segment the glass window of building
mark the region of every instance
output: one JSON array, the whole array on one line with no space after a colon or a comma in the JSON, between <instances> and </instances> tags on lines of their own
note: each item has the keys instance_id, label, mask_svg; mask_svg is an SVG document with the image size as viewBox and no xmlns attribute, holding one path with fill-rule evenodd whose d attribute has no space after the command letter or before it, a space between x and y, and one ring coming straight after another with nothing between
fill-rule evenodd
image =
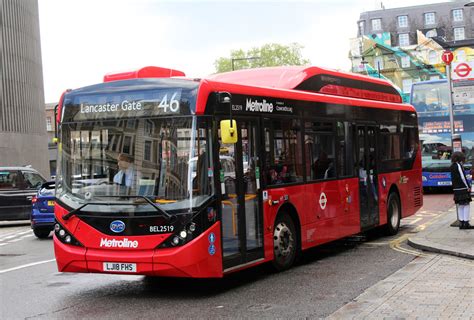
<instances>
[{"instance_id":1,"label":"glass window of building","mask_svg":"<svg viewBox=\"0 0 474 320\"><path fill-rule=\"evenodd\" d=\"M407 33L402 33L404 34L399 34L399 46L403 47L404 46L409 46L410 44L409 38L409 34Z\"/></svg>"},{"instance_id":2,"label":"glass window of building","mask_svg":"<svg viewBox=\"0 0 474 320\"><path fill-rule=\"evenodd\" d=\"M436 20L435 19L435 13L433 12L428 12L430 13L425 13L424 15L425 25L430 25L435 24Z\"/></svg>"},{"instance_id":3,"label":"glass window of building","mask_svg":"<svg viewBox=\"0 0 474 320\"><path fill-rule=\"evenodd\" d=\"M408 56L405 56L401 57L401 67L404 68L409 68L410 66L410 57Z\"/></svg>"},{"instance_id":4,"label":"glass window of building","mask_svg":"<svg viewBox=\"0 0 474 320\"><path fill-rule=\"evenodd\" d=\"M358 23L359 29L359 35L361 36L365 34L365 21L359 21L359 25Z\"/></svg>"},{"instance_id":5,"label":"glass window of building","mask_svg":"<svg viewBox=\"0 0 474 320\"><path fill-rule=\"evenodd\" d=\"M434 29L427 31L426 36L426 37L430 38L438 36L437 35L437 30L435 29Z\"/></svg>"},{"instance_id":6,"label":"glass window of building","mask_svg":"<svg viewBox=\"0 0 474 320\"><path fill-rule=\"evenodd\" d=\"M372 30L374 31L378 30L382 30L381 21L381 19L373 19L371 20L372 24Z\"/></svg>"},{"instance_id":7,"label":"glass window of building","mask_svg":"<svg viewBox=\"0 0 474 320\"><path fill-rule=\"evenodd\" d=\"M408 27L408 16L404 15L400 16L398 16L398 27L403 28Z\"/></svg>"},{"instance_id":8,"label":"glass window of building","mask_svg":"<svg viewBox=\"0 0 474 320\"><path fill-rule=\"evenodd\" d=\"M52 122L51 117L47 117L46 119L46 123L47 131L52 131Z\"/></svg>"},{"instance_id":9,"label":"glass window of building","mask_svg":"<svg viewBox=\"0 0 474 320\"><path fill-rule=\"evenodd\" d=\"M382 70L384 67L383 58L379 56L374 58L374 68L377 69Z\"/></svg>"},{"instance_id":10,"label":"glass window of building","mask_svg":"<svg viewBox=\"0 0 474 320\"><path fill-rule=\"evenodd\" d=\"M438 61L438 56L436 51L434 50L430 50L429 52L428 59L430 64L436 64Z\"/></svg>"},{"instance_id":11,"label":"glass window of building","mask_svg":"<svg viewBox=\"0 0 474 320\"><path fill-rule=\"evenodd\" d=\"M404 93L410 93L411 91L412 83L412 79L410 78L406 78L408 79L403 79L402 82L403 89L402 89Z\"/></svg>"},{"instance_id":12,"label":"glass window of building","mask_svg":"<svg viewBox=\"0 0 474 320\"><path fill-rule=\"evenodd\" d=\"M455 9L452 11L453 17L453 21L458 22L463 21L463 10L461 9Z\"/></svg>"},{"instance_id":13,"label":"glass window of building","mask_svg":"<svg viewBox=\"0 0 474 320\"><path fill-rule=\"evenodd\" d=\"M459 28L454 28L454 40L464 40L465 38L465 32L464 27L457 27Z\"/></svg>"}]
</instances>

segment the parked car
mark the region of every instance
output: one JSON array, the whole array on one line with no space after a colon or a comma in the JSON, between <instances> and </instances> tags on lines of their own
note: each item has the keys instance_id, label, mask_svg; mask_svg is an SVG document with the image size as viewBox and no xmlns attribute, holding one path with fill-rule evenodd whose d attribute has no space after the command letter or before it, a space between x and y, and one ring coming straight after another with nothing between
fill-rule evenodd
<instances>
[{"instance_id":1,"label":"parked car","mask_svg":"<svg viewBox=\"0 0 474 320\"><path fill-rule=\"evenodd\" d=\"M52 230L54 229L55 219L54 215L55 197L55 182L51 181L43 184L39 189L37 193L32 200L31 227L36 237L41 238L47 238Z\"/></svg>"},{"instance_id":2,"label":"parked car","mask_svg":"<svg viewBox=\"0 0 474 320\"><path fill-rule=\"evenodd\" d=\"M31 201L33 197L42 184L46 182L46 180L39 172L32 168L28 167L0 167L0 220L26 220L30 218L32 205Z\"/></svg>"}]
</instances>

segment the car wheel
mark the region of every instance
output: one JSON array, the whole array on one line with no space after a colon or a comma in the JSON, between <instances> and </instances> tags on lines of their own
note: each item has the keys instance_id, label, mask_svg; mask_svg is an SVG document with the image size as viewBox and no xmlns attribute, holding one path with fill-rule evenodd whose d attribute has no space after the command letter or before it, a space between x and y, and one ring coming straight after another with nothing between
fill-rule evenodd
<instances>
[{"instance_id":1,"label":"car wheel","mask_svg":"<svg viewBox=\"0 0 474 320\"><path fill-rule=\"evenodd\" d=\"M51 229L41 228L36 228L38 229L33 229L33 231L36 237L42 239L48 238L51 231Z\"/></svg>"},{"instance_id":2,"label":"car wheel","mask_svg":"<svg viewBox=\"0 0 474 320\"><path fill-rule=\"evenodd\" d=\"M275 224L273 233L274 249L274 258L272 264L276 270L281 271L288 269L292 266L295 260L297 252L297 236L295 226L293 221L291 217L285 213L281 213L277 218Z\"/></svg>"},{"instance_id":3,"label":"car wheel","mask_svg":"<svg viewBox=\"0 0 474 320\"><path fill-rule=\"evenodd\" d=\"M393 235L397 234L399 229L401 216L401 209L399 196L394 192L390 192L387 203L387 219L388 219L385 231L387 235Z\"/></svg>"}]
</instances>

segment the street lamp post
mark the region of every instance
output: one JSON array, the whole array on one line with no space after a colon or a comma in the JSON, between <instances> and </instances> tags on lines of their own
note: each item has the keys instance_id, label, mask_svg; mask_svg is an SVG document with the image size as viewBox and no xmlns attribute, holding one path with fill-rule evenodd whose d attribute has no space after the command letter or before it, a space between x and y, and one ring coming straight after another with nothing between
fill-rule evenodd
<instances>
[{"instance_id":1,"label":"street lamp post","mask_svg":"<svg viewBox=\"0 0 474 320\"><path fill-rule=\"evenodd\" d=\"M259 57L246 57L242 58L231 58L231 62L232 70L233 71L235 70L234 65L234 61L252 60L256 60L261 58Z\"/></svg>"}]
</instances>

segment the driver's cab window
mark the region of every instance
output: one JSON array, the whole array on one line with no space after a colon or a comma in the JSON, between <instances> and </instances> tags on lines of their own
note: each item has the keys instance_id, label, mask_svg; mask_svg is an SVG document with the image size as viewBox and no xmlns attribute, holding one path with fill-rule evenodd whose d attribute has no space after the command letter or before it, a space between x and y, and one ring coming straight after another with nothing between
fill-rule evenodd
<instances>
[{"instance_id":1,"label":"driver's cab window","mask_svg":"<svg viewBox=\"0 0 474 320\"><path fill-rule=\"evenodd\" d=\"M22 173L24 178L25 183L27 188L38 188L45 182L46 182L41 176L35 173L31 172L27 172L23 171Z\"/></svg>"}]
</instances>

